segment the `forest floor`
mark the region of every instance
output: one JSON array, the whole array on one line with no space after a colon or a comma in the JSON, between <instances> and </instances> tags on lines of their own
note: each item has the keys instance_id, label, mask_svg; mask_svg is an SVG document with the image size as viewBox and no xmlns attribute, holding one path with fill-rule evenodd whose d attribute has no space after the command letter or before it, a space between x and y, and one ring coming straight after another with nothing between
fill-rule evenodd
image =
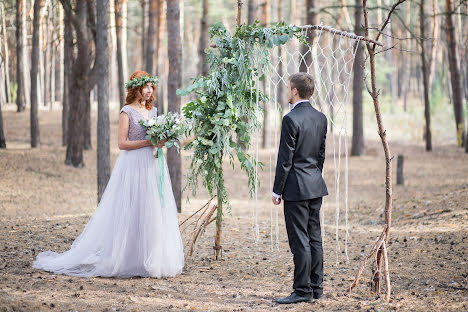
<instances>
[{"instance_id":1,"label":"forest floor","mask_svg":"<svg viewBox=\"0 0 468 312\"><path fill-rule=\"evenodd\" d=\"M344 252L345 225L344 190L344 162L341 166L340 189L339 251L336 245L333 139L329 134L325 175L330 192L324 203L325 271L323 299L311 303L283 306L274 303L275 299L289 294L292 286L293 265L284 225L282 206L279 210L279 249L271 251L276 239L274 226L276 211L269 203L271 170L269 164L274 150L259 150L259 157L267 166L260 173L261 186L258 197L258 215L261 239L256 243L253 238L255 202L250 199L244 173L225 164L226 176L232 207L231 214L225 213L223 236L223 261L215 261L213 253L214 223L209 227L199 243L193 259L187 256L185 269L180 276L165 279L143 278L82 278L57 275L32 269L34 256L45 250L66 251L81 231L96 207L96 141L94 137L92 150L85 152L85 168L77 169L64 165L65 148L61 144L60 111L40 111L41 149L29 149L29 112L19 114L5 109L3 113L8 147L0 152L0 311L282 311L351 311L468 311L468 155L455 146L436 146L432 153L425 152L423 146L390 142L392 155L405 154L405 186L393 185L393 220L389 245L389 260L392 294L390 304L370 291L371 265L367 266L360 283L350 295L346 294L360 261L369 250L382 229L385 198L385 170L381 144L376 141L366 143L366 156L349 158L349 217L348 262ZM179 219L183 221L208 200L208 194L202 190L188 204L184 201ZM119 152L116 145L117 113L113 111L111 121L111 151L113 164ZM188 161L183 159L183 172L188 169ZM188 229L182 234L186 242L189 238ZM273 216L273 231L271 225L270 212ZM93 126L97 118L93 115Z\"/></svg>"}]
</instances>

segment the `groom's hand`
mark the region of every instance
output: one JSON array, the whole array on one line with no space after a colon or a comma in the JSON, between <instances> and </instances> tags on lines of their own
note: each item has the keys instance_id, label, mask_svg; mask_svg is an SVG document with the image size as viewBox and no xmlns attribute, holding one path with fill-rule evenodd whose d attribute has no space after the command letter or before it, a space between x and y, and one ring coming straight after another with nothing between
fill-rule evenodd
<instances>
[{"instance_id":1,"label":"groom's hand","mask_svg":"<svg viewBox=\"0 0 468 312\"><path fill-rule=\"evenodd\" d=\"M274 205L279 205L281 202L281 197L278 197L278 198L274 196L272 196L272 201Z\"/></svg>"}]
</instances>

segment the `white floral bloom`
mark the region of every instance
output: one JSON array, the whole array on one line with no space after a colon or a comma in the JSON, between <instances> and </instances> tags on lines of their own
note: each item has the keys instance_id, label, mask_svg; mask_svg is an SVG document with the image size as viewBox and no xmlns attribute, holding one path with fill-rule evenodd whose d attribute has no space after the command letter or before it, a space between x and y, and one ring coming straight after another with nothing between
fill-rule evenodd
<instances>
[{"instance_id":1,"label":"white floral bloom","mask_svg":"<svg viewBox=\"0 0 468 312\"><path fill-rule=\"evenodd\" d=\"M151 127L155 124L155 120L154 119L150 119L148 122L148 125Z\"/></svg>"}]
</instances>

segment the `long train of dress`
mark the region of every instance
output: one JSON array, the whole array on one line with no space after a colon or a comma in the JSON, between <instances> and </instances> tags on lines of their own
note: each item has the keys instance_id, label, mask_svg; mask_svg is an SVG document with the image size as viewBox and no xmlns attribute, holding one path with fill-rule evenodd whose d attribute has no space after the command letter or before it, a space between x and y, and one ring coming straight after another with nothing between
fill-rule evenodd
<instances>
[{"instance_id":1,"label":"long train of dress","mask_svg":"<svg viewBox=\"0 0 468 312\"><path fill-rule=\"evenodd\" d=\"M166 162L164 168L164 205L161 205L159 190L159 167L153 153L154 147L146 147L138 149L120 152L107 186L96 211L87 224L84 230L76 239L69 250L61 254L50 251L39 253L32 267L56 273L87 277L96 276L104 276L127 277L133 276L152 277L163 277L174 276L182 271L184 264L183 246L178 226L177 211Z\"/></svg>"}]
</instances>

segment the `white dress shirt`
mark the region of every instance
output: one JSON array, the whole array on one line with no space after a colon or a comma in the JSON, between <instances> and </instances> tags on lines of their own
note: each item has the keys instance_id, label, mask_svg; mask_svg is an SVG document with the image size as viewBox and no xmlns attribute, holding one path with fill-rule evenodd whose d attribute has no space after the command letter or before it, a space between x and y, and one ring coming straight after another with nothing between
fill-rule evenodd
<instances>
[{"instance_id":1,"label":"white dress shirt","mask_svg":"<svg viewBox=\"0 0 468 312\"><path fill-rule=\"evenodd\" d=\"M291 110L295 108L295 106L299 104L299 103L308 102L310 101L308 100L300 100L293 104L293 106ZM280 198L282 196L278 194L277 194L273 192L272 191L272 196L276 198Z\"/></svg>"}]
</instances>

